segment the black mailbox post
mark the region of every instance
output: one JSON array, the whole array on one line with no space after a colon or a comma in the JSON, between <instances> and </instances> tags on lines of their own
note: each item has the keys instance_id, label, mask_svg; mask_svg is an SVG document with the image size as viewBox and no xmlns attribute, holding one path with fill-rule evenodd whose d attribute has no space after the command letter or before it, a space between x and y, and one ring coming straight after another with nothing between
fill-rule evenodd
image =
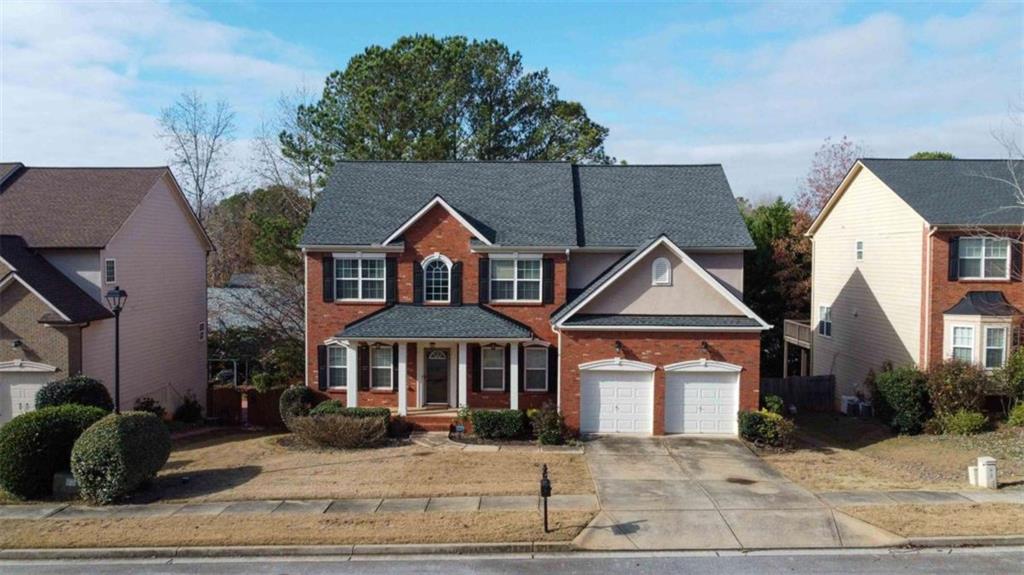
<instances>
[{"instance_id":1,"label":"black mailbox post","mask_svg":"<svg viewBox=\"0 0 1024 575\"><path fill-rule=\"evenodd\" d=\"M552 489L550 480L548 476L548 469L546 463L542 467L542 475L540 483L540 494L543 500L544 516L544 532L549 533L548 514L548 499L551 495Z\"/></svg>"}]
</instances>

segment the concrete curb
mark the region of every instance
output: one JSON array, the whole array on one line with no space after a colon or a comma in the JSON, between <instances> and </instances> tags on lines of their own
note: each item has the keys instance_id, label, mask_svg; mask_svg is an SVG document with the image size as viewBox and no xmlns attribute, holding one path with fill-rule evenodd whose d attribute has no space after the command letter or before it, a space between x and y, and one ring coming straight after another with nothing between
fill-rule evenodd
<instances>
[{"instance_id":1,"label":"concrete curb","mask_svg":"<svg viewBox=\"0 0 1024 575\"><path fill-rule=\"evenodd\" d=\"M927 548L948 547L991 547L1014 546L1024 546L1024 535L1011 535L1007 536L960 536L914 537L908 538L908 546L913 547Z\"/></svg>"},{"instance_id":2,"label":"concrete curb","mask_svg":"<svg viewBox=\"0 0 1024 575\"><path fill-rule=\"evenodd\" d=\"M99 548L21 549L0 549L0 560L86 560L109 559L164 559L187 558L264 557L284 557L323 556L344 557L400 555L410 556L421 555L483 555L506 554L561 553L576 551L571 542L520 542L516 543L416 544L358 545L290 546L177 547Z\"/></svg>"}]
</instances>

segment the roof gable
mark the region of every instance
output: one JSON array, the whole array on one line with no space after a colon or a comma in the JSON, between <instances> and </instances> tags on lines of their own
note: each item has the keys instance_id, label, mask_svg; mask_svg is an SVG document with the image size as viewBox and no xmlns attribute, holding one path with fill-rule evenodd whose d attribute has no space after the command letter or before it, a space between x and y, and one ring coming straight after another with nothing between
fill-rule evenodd
<instances>
[{"instance_id":1,"label":"roof gable","mask_svg":"<svg viewBox=\"0 0 1024 575\"><path fill-rule=\"evenodd\" d=\"M444 209L469 231L480 241L487 245L492 245L491 240L463 215L453 208L439 195L437 195L387 237L381 244L387 245L398 239L406 230L423 217L434 207L440 207Z\"/></svg>"}]
</instances>

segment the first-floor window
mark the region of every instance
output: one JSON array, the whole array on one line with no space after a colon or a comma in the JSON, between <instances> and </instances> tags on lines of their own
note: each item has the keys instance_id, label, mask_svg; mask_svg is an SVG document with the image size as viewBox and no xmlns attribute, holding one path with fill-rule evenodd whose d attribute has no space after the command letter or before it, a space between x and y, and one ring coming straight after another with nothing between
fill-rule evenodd
<instances>
[{"instance_id":1,"label":"first-floor window","mask_svg":"<svg viewBox=\"0 0 1024 575\"><path fill-rule=\"evenodd\" d=\"M952 358L972 362L974 358L974 327L960 326L962 327L953 327L952 342Z\"/></svg>"},{"instance_id":2,"label":"first-floor window","mask_svg":"<svg viewBox=\"0 0 1024 575\"><path fill-rule=\"evenodd\" d=\"M1007 328L1003 327L987 327L985 330L985 360L984 367L989 369L1002 367L1005 362L1007 344Z\"/></svg>"},{"instance_id":3,"label":"first-floor window","mask_svg":"<svg viewBox=\"0 0 1024 575\"><path fill-rule=\"evenodd\" d=\"M347 353L345 348L338 346L331 346L327 348L328 380L328 387L336 388L345 387L347 384Z\"/></svg>"},{"instance_id":4,"label":"first-floor window","mask_svg":"<svg viewBox=\"0 0 1024 575\"><path fill-rule=\"evenodd\" d=\"M388 346L371 347L370 369L371 373L371 388L378 389L392 389L392 347Z\"/></svg>"},{"instance_id":5,"label":"first-floor window","mask_svg":"<svg viewBox=\"0 0 1024 575\"><path fill-rule=\"evenodd\" d=\"M832 336L832 325L831 306L819 306L819 316L818 333L825 336Z\"/></svg>"},{"instance_id":6,"label":"first-floor window","mask_svg":"<svg viewBox=\"0 0 1024 575\"><path fill-rule=\"evenodd\" d=\"M489 391L499 391L504 390L504 363L505 355L503 347L485 347L481 349L481 389Z\"/></svg>"},{"instance_id":7,"label":"first-floor window","mask_svg":"<svg viewBox=\"0 0 1024 575\"><path fill-rule=\"evenodd\" d=\"M525 348L524 355L525 370L524 381L524 387L525 391L547 391L548 375L547 376L548 364L548 353L547 349L538 347Z\"/></svg>"}]
</instances>

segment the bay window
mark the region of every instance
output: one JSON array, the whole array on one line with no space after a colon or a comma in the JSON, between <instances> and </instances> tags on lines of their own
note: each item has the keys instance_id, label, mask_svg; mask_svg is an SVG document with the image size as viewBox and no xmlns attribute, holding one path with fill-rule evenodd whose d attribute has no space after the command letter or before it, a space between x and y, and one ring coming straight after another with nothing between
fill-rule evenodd
<instances>
[{"instance_id":1,"label":"bay window","mask_svg":"<svg viewBox=\"0 0 1024 575\"><path fill-rule=\"evenodd\" d=\"M967 326L953 326L952 343L952 357L963 361L974 362L974 328Z\"/></svg>"},{"instance_id":2,"label":"bay window","mask_svg":"<svg viewBox=\"0 0 1024 575\"><path fill-rule=\"evenodd\" d=\"M1006 357L1007 343L1007 327L985 327L985 345L984 368L989 369L999 368L1004 365Z\"/></svg>"}]
</instances>

